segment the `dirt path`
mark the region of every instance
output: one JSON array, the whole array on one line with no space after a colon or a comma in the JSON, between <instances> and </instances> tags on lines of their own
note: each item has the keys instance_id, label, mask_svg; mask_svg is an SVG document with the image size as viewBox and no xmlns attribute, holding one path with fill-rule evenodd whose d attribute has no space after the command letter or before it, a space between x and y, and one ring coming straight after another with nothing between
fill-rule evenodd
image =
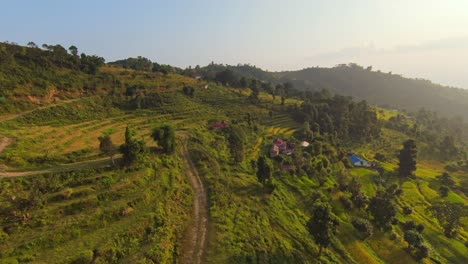
<instances>
[{"instance_id":1,"label":"dirt path","mask_svg":"<svg viewBox=\"0 0 468 264\"><path fill-rule=\"evenodd\" d=\"M6 171L0 172L0 178L7 177L20 177L36 175L44 174L49 173L57 173L70 171L89 168L95 168L104 167L112 164L111 163L110 158L101 158L101 159L79 162L67 164L59 165L55 167L50 168L41 170L27 171ZM122 155L115 155L114 160L119 159Z\"/></svg>"},{"instance_id":2,"label":"dirt path","mask_svg":"<svg viewBox=\"0 0 468 264\"><path fill-rule=\"evenodd\" d=\"M190 226L189 226L182 244L180 263L186 264L202 264L206 256L208 221L209 218L208 213L208 203L206 190L196 168L191 159L188 151L187 142L187 136L182 136L183 140L183 144L181 148L181 155L184 161L184 164L186 168L186 175L194 191L193 213Z\"/></svg>"},{"instance_id":3,"label":"dirt path","mask_svg":"<svg viewBox=\"0 0 468 264\"><path fill-rule=\"evenodd\" d=\"M11 139L7 137L3 137L0 135L1 139L0 137L0 153L2 153L4 149L8 147L12 142L12 140Z\"/></svg>"}]
</instances>

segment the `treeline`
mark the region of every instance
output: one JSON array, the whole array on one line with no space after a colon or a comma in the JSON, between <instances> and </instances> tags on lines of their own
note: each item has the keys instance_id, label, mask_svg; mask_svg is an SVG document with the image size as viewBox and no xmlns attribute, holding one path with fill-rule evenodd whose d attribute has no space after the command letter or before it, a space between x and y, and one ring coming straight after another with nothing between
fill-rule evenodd
<instances>
[{"instance_id":1,"label":"treeline","mask_svg":"<svg viewBox=\"0 0 468 264\"><path fill-rule=\"evenodd\" d=\"M427 149L424 149L423 154L430 156L428 157L439 159L443 161L466 159L467 155L466 151L468 139L468 124L464 122L461 117L456 117L450 118L440 117L437 113L429 111L425 109L420 109L419 111L408 116L400 114L390 118L384 125L389 128L400 131L420 141L424 142L428 145Z\"/></svg>"},{"instance_id":2,"label":"treeline","mask_svg":"<svg viewBox=\"0 0 468 264\"><path fill-rule=\"evenodd\" d=\"M154 72L160 72L164 74L175 73L182 74L183 70L177 67L174 67L170 65L164 64L160 64L153 62L147 58L140 56L136 58L129 58L108 63L108 65L124 67L123 68L127 69L131 69L139 71Z\"/></svg>"},{"instance_id":3,"label":"treeline","mask_svg":"<svg viewBox=\"0 0 468 264\"><path fill-rule=\"evenodd\" d=\"M411 112L415 112L422 108L437 112L443 116L451 117L459 115L468 121L468 91L435 84L427 80L406 78L392 72L386 73L379 71L374 71L371 66L365 68L354 63L342 64L332 68L309 68L298 71L282 72L273 74L281 81L292 81L297 88L301 90L320 90L324 88L339 94L352 96L362 100L366 100L371 103L388 108L395 108Z\"/></svg>"},{"instance_id":4,"label":"treeline","mask_svg":"<svg viewBox=\"0 0 468 264\"><path fill-rule=\"evenodd\" d=\"M97 74L100 66L104 65L104 59L95 55L87 55L82 52L80 56L76 46L70 46L68 50L60 45L53 45L43 44L41 48L33 42L29 42L27 47L9 43L0 43L0 97L5 97L13 95L34 95L46 93L49 88L53 87L68 90L77 90L83 88L83 79L86 78L78 73L93 75ZM64 71L66 69L71 71Z\"/></svg>"},{"instance_id":5,"label":"treeline","mask_svg":"<svg viewBox=\"0 0 468 264\"><path fill-rule=\"evenodd\" d=\"M36 67L58 67L79 70L88 74L96 74L100 66L104 65L104 58L94 55L87 55L84 53L79 54L78 48L73 45L66 49L62 46L58 44L54 45L43 44L41 48L33 42L29 42L27 47L8 43L0 43L0 65L2 68L16 64L25 66Z\"/></svg>"}]
</instances>

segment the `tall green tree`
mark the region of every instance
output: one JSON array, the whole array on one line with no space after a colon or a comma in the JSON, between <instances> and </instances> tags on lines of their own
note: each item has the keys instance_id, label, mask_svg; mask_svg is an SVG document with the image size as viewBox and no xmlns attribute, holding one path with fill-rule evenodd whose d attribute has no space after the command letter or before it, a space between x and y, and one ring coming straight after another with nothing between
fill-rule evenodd
<instances>
[{"instance_id":1,"label":"tall green tree","mask_svg":"<svg viewBox=\"0 0 468 264\"><path fill-rule=\"evenodd\" d=\"M331 243L334 236L336 232L336 229L339 224L337 217L332 213L331 207L328 203L316 202L311 209L312 213L310 220L307 223L307 228L309 232L312 236L319 247L318 257L320 257L322 253L323 248L327 248Z\"/></svg>"},{"instance_id":2,"label":"tall green tree","mask_svg":"<svg viewBox=\"0 0 468 264\"><path fill-rule=\"evenodd\" d=\"M399 162L398 172L399 176L404 177L409 177L414 175L414 171L416 170L416 162L417 150L416 145L414 140L410 139L411 140L408 140L403 143L403 147L400 151L398 156Z\"/></svg>"},{"instance_id":3,"label":"tall green tree","mask_svg":"<svg viewBox=\"0 0 468 264\"><path fill-rule=\"evenodd\" d=\"M117 148L112 141L110 137L110 135L106 134L107 135L100 136L98 139L100 143L99 146L100 151L111 158L112 165L113 163L114 165L114 160L113 158L116 153L117 149Z\"/></svg>"},{"instance_id":4,"label":"tall green tree","mask_svg":"<svg viewBox=\"0 0 468 264\"><path fill-rule=\"evenodd\" d=\"M240 163L244 160L245 154L245 149L244 145L243 132L240 127L236 126L230 126L226 131L227 135L227 139L229 143L230 152L235 162L236 163Z\"/></svg>"},{"instance_id":5,"label":"tall green tree","mask_svg":"<svg viewBox=\"0 0 468 264\"><path fill-rule=\"evenodd\" d=\"M250 96L251 99L258 100L259 98L259 93L260 93L258 85L258 80L254 79L250 81L249 87L250 88L252 92Z\"/></svg>"},{"instance_id":6,"label":"tall green tree","mask_svg":"<svg viewBox=\"0 0 468 264\"><path fill-rule=\"evenodd\" d=\"M78 48L75 46L73 45L68 48L68 49L72 55L72 56L76 58L80 57L78 55Z\"/></svg>"},{"instance_id":7,"label":"tall green tree","mask_svg":"<svg viewBox=\"0 0 468 264\"><path fill-rule=\"evenodd\" d=\"M387 193L383 191L378 191L375 196L371 198L369 202L368 209L372 216L377 227L385 229L389 228L391 221L395 216L397 212L396 207L393 201L391 196Z\"/></svg>"},{"instance_id":8,"label":"tall green tree","mask_svg":"<svg viewBox=\"0 0 468 264\"><path fill-rule=\"evenodd\" d=\"M241 88L247 88L248 84L247 80L244 76L240 78L239 84Z\"/></svg>"},{"instance_id":9,"label":"tall green tree","mask_svg":"<svg viewBox=\"0 0 468 264\"><path fill-rule=\"evenodd\" d=\"M170 154L174 152L175 150L176 143L175 142L176 137L175 136L175 131L173 127L169 125L162 125L164 126L158 127L153 129L152 134L152 138L159 144L160 144L163 149L165 153Z\"/></svg>"},{"instance_id":10,"label":"tall green tree","mask_svg":"<svg viewBox=\"0 0 468 264\"><path fill-rule=\"evenodd\" d=\"M120 146L120 151L123 155L123 162L125 166L135 165L134 164L139 161L143 158L145 151L145 145L143 141L142 140L138 140L134 138L135 132L132 130L127 126L125 133L125 142L124 144Z\"/></svg>"},{"instance_id":11,"label":"tall green tree","mask_svg":"<svg viewBox=\"0 0 468 264\"><path fill-rule=\"evenodd\" d=\"M260 183L264 184L271 179L273 172L273 167L270 160L264 156L260 156L257 161L257 173L256 171L257 178Z\"/></svg>"}]
</instances>

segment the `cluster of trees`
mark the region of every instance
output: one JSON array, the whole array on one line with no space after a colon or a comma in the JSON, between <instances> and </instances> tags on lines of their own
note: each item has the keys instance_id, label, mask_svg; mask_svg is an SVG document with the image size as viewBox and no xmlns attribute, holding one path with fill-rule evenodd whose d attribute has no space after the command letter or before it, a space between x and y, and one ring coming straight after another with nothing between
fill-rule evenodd
<instances>
[{"instance_id":1,"label":"cluster of trees","mask_svg":"<svg viewBox=\"0 0 468 264\"><path fill-rule=\"evenodd\" d=\"M461 115L466 121L468 118L468 91L461 89L457 89L434 84L426 80L405 78L399 75L391 73L385 73L378 71L373 71L371 67L363 67L354 63L342 64L332 68L321 68L317 67L304 69L299 71L281 72L273 74L281 81L293 80L294 85L300 90L309 91L316 91L325 88L335 93L352 96L361 100L366 100L371 103L389 108L404 109L411 112L417 111L423 107L432 111L436 111L444 116L450 116Z\"/></svg>"},{"instance_id":2,"label":"cluster of trees","mask_svg":"<svg viewBox=\"0 0 468 264\"><path fill-rule=\"evenodd\" d=\"M84 53L79 54L77 47L73 45L68 48L68 50L59 44L53 45L43 44L42 49L33 42L29 42L27 47L3 43L0 43L0 58L1 64L7 65L14 62L22 64L32 64L35 66L46 67L50 67L54 66L62 68L66 68L80 70L89 74L96 74L100 66L104 65L104 58L93 55L89 56Z\"/></svg>"},{"instance_id":3,"label":"cluster of trees","mask_svg":"<svg viewBox=\"0 0 468 264\"><path fill-rule=\"evenodd\" d=\"M113 165L115 164L113 158L118 152L122 153L122 162L124 166L131 166L141 164L144 160L147 149L143 139L135 139L135 131L131 129L127 126L125 133L125 142L119 148L114 144L110 136L110 132L103 133L98 139L100 143L99 148L102 153L110 157ZM173 127L169 125L165 125L154 128L151 135L154 141L158 143L166 154L171 154L175 152L176 142L175 131Z\"/></svg>"},{"instance_id":4,"label":"cluster of trees","mask_svg":"<svg viewBox=\"0 0 468 264\"><path fill-rule=\"evenodd\" d=\"M398 169L398 173L400 177L414 177L414 173L416 169L417 148L414 140L410 139L411 140L408 140L403 143L403 147L400 151L398 155L399 165Z\"/></svg>"},{"instance_id":5,"label":"cluster of trees","mask_svg":"<svg viewBox=\"0 0 468 264\"><path fill-rule=\"evenodd\" d=\"M169 125L165 125L158 127L154 128L151 135L154 140L155 141L163 148L164 152L170 154L174 152L175 150L176 142L175 131L173 127Z\"/></svg>"},{"instance_id":6,"label":"cluster of trees","mask_svg":"<svg viewBox=\"0 0 468 264\"><path fill-rule=\"evenodd\" d=\"M331 96L326 90L320 92L304 93L302 96L304 103L299 107L290 108L289 111L295 120L301 123L308 122L312 132L320 134L330 134L343 140L368 141L380 137L380 123L374 110L364 101L358 102L354 102L351 98L337 95Z\"/></svg>"},{"instance_id":7,"label":"cluster of trees","mask_svg":"<svg viewBox=\"0 0 468 264\"><path fill-rule=\"evenodd\" d=\"M386 127L402 132L420 141L425 142L428 146L423 154L430 157L445 161L461 159L467 159L466 148L468 140L468 124L460 117L447 118L438 116L437 113L429 111L421 108L419 111L408 116L401 114L391 117L385 124Z\"/></svg>"},{"instance_id":8,"label":"cluster of trees","mask_svg":"<svg viewBox=\"0 0 468 264\"><path fill-rule=\"evenodd\" d=\"M175 73L183 74L183 70L179 68L164 64L160 64L153 62L149 59L141 56L134 58L131 57L126 59L114 61L115 62L109 62L108 65L120 66L126 69L131 69L139 71L152 72L160 72L164 74Z\"/></svg>"},{"instance_id":9,"label":"cluster of trees","mask_svg":"<svg viewBox=\"0 0 468 264\"><path fill-rule=\"evenodd\" d=\"M17 94L25 94L37 96L46 95L50 88L71 91L95 90L97 83L105 82L103 80L86 76L99 74L99 69L104 63L104 58L93 55L79 54L76 46L70 46L68 50L60 45L50 45L44 44L41 48L33 42L29 42L28 47L5 43L0 43L0 96L9 108L17 102L10 100L6 100L11 96Z\"/></svg>"}]
</instances>

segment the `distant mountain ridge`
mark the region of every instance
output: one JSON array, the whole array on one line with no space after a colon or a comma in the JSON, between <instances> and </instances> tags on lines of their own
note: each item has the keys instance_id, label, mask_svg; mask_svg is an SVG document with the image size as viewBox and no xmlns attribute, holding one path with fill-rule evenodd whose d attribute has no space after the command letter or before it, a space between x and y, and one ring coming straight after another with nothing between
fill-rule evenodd
<instances>
[{"instance_id":1,"label":"distant mountain ridge","mask_svg":"<svg viewBox=\"0 0 468 264\"><path fill-rule=\"evenodd\" d=\"M304 90L326 88L334 92L364 100L376 105L406 110L413 112L423 108L437 112L443 116L451 117L456 116L460 116L468 121L468 90L439 85L427 80L405 78L400 75L376 71L372 71L371 67L365 68L355 64L342 65L332 68L310 68L297 71L273 73L280 80L288 80L293 82L296 88Z\"/></svg>"},{"instance_id":2,"label":"distant mountain ridge","mask_svg":"<svg viewBox=\"0 0 468 264\"><path fill-rule=\"evenodd\" d=\"M208 79L213 79L216 73L228 69L239 78L258 79L265 82L278 83L292 82L296 89L303 91L317 91L326 89L334 93L353 97L359 100L365 100L372 104L384 107L415 112L423 108L432 111L436 112L445 117L452 117L459 116L468 121L468 90L440 85L433 83L429 80L406 78L396 74L373 71L371 67L365 68L356 64L342 64L332 68L308 68L296 71L268 72L254 66L240 64L236 66L217 64L212 64L201 68L192 70Z\"/></svg>"}]
</instances>

